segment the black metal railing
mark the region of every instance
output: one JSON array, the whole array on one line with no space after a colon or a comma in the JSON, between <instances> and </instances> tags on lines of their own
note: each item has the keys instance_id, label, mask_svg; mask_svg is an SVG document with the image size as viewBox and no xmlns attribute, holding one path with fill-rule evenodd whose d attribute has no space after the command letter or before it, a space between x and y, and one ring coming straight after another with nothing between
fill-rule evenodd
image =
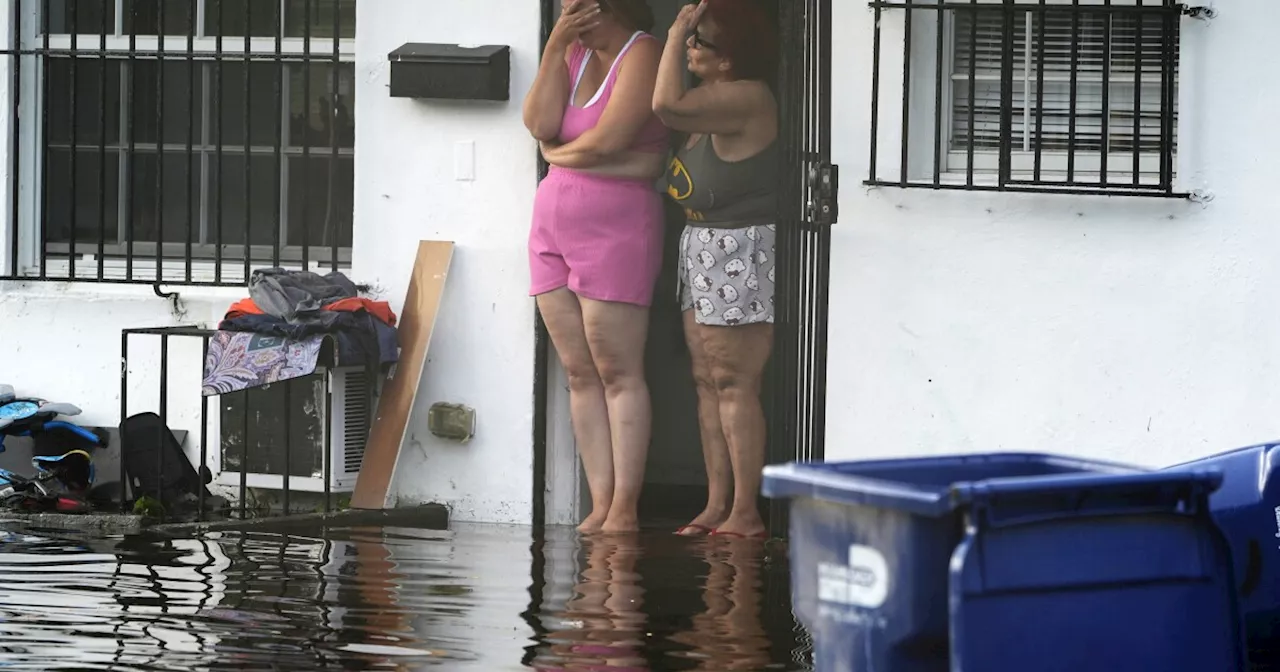
<instances>
[{"instance_id":1,"label":"black metal railing","mask_svg":"<svg viewBox=\"0 0 1280 672\"><path fill-rule=\"evenodd\" d=\"M1165 196L1184 196L1176 188L1177 106L1180 25L1183 15L1199 11L1172 0L871 0L874 22L869 185L945 189ZM884 52L900 24L902 46L901 103L884 96L899 72L884 72ZM885 25L894 13L902 18L890 34Z\"/></svg>"},{"instance_id":2,"label":"black metal railing","mask_svg":"<svg viewBox=\"0 0 1280 672\"><path fill-rule=\"evenodd\" d=\"M8 48L0 51L11 63L11 176L6 259L0 261L4 278L196 285L241 285L256 265L337 269L350 263L354 177L354 63L355 0L32 0L11 3L13 25Z\"/></svg>"},{"instance_id":3,"label":"black metal railing","mask_svg":"<svg viewBox=\"0 0 1280 672\"><path fill-rule=\"evenodd\" d=\"M141 496L154 498L166 507L166 516L192 514L198 521L217 516L245 519L258 515L298 513L290 480L300 463L308 473L313 470L295 454L294 444L309 446L312 452L321 452L319 472L322 484L321 496L319 511L328 514L334 510L333 491L333 393L329 371L317 372L323 379L323 401L309 411L321 435L317 446L313 432L297 432L308 436L294 436L297 415L308 413L305 403L302 410L296 410L290 398L294 380L279 383L285 399L281 405L271 408L272 426L253 418L250 409L262 405L250 397L256 389L244 389L215 397L200 395L199 456L192 466L196 473L211 479L215 473L233 473L238 476L230 506L223 510L211 509L206 499L205 487L198 487L194 511L186 511L168 507L180 493L167 493L166 459L187 459L183 456L165 454L166 432L170 432L170 345L172 339L200 339L202 343L201 369L209 358L210 342L217 331L193 326L124 329L121 338L119 473L121 510L127 512ZM155 407L146 409L159 417L154 466L132 464L129 448L137 437L130 438L125 422L131 415L130 391L131 385L130 347L140 336L158 340L158 361L150 361L143 367L158 373L158 400ZM280 507L251 507L249 474L257 466L267 466L279 479ZM125 485L136 470L157 474L155 491L140 491ZM219 417L217 440L211 439L210 416L211 398L230 398ZM238 409L237 438L228 441L228 409ZM217 470L210 466L210 446L219 448ZM271 433L256 442L249 439L254 432ZM281 453L254 461L251 450L261 458L267 452ZM278 463L271 468L272 456Z\"/></svg>"}]
</instances>

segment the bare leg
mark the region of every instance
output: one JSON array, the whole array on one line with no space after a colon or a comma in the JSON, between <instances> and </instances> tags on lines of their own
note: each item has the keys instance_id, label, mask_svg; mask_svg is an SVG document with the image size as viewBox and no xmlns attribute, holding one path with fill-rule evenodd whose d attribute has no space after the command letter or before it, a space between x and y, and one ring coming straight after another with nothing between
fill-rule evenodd
<instances>
[{"instance_id":1,"label":"bare leg","mask_svg":"<svg viewBox=\"0 0 1280 672\"><path fill-rule=\"evenodd\" d=\"M577 529L583 532L599 531L608 516L614 493L614 470L609 418L605 398L605 390L588 345L579 298L565 287L537 296L537 303L568 378L570 393L570 413L578 450L584 467L592 501L592 511Z\"/></svg>"},{"instance_id":2,"label":"bare leg","mask_svg":"<svg viewBox=\"0 0 1280 672\"><path fill-rule=\"evenodd\" d=\"M729 448L734 480L734 492L730 514L716 531L750 536L766 531L757 506L765 454L765 420L760 396L762 375L772 347L773 326L769 324L753 324L732 327L697 325L708 355L719 401L720 419Z\"/></svg>"},{"instance_id":3,"label":"bare leg","mask_svg":"<svg viewBox=\"0 0 1280 672\"><path fill-rule=\"evenodd\" d=\"M651 402L644 374L644 353L648 322L648 308L625 303L596 301L583 298L581 303L587 341L604 389L613 449L614 485L613 500L602 529L607 532L625 532L638 530L638 508L651 432Z\"/></svg>"},{"instance_id":4,"label":"bare leg","mask_svg":"<svg viewBox=\"0 0 1280 672\"><path fill-rule=\"evenodd\" d=\"M702 450L708 483L708 497L705 509L678 533L688 536L703 534L724 522L729 513L732 494L732 476L728 445L721 423L719 398L701 327L696 323L692 309L683 313L685 333L691 356L693 373L698 397L698 417Z\"/></svg>"}]
</instances>

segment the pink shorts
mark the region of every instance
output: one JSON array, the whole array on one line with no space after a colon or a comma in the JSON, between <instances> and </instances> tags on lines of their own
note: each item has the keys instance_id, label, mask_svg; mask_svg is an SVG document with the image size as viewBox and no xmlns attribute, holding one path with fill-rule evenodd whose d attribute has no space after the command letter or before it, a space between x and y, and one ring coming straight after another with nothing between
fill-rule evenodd
<instances>
[{"instance_id":1,"label":"pink shorts","mask_svg":"<svg viewBox=\"0 0 1280 672\"><path fill-rule=\"evenodd\" d=\"M531 295L535 296L566 286L578 296L594 300L620 302L646 306L651 304L655 283L662 264L663 212L661 197L650 183L589 175L575 171L553 167L540 184L535 198L529 244Z\"/></svg>"}]
</instances>

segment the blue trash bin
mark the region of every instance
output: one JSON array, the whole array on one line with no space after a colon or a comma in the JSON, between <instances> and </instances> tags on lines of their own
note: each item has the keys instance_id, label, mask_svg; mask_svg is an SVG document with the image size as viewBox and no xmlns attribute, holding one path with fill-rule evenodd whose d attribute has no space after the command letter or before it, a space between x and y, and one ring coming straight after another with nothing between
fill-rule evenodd
<instances>
[{"instance_id":1,"label":"blue trash bin","mask_svg":"<svg viewBox=\"0 0 1280 672\"><path fill-rule=\"evenodd\" d=\"M1271 443L1250 446L1166 468L1177 471L1210 468L1220 469L1225 477L1222 487L1212 495L1210 505L1215 518L1231 546L1241 607L1244 614L1246 632L1251 648L1264 652L1280 653L1280 444Z\"/></svg>"},{"instance_id":2,"label":"blue trash bin","mask_svg":"<svg viewBox=\"0 0 1280 672\"><path fill-rule=\"evenodd\" d=\"M1131 474L1144 472L1131 466L1046 455L1007 453L852 462L773 465L765 468L762 489L766 497L790 499L790 543L793 610L815 639L815 668L827 672L945 672L949 667L948 612L948 568L951 556L963 535L962 512L950 493L953 483L1003 477L1022 477L1080 473Z\"/></svg>"},{"instance_id":3,"label":"blue trash bin","mask_svg":"<svg viewBox=\"0 0 1280 672\"><path fill-rule=\"evenodd\" d=\"M1247 661L1228 545L1210 512L1209 497L1222 481L1221 471L1186 471L1125 475L1075 475L995 480L957 485L953 495L965 511L966 533L950 561L951 672L1126 670L1160 670L1164 672L1244 671Z\"/></svg>"}]
</instances>

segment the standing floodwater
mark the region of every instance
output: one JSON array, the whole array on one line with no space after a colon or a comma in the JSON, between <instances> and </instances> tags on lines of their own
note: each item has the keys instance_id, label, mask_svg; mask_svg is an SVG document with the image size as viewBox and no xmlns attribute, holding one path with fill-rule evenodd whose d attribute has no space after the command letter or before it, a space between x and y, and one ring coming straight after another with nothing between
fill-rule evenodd
<instances>
[{"instance_id":1,"label":"standing floodwater","mask_svg":"<svg viewBox=\"0 0 1280 672\"><path fill-rule=\"evenodd\" d=\"M534 540L528 527L457 525L447 531L400 527L317 527L313 534L211 533L185 539L156 535L98 538L61 531L25 530L0 537L0 666L23 669L198 670L214 669L467 670L808 670L808 643L791 616L785 552L750 542L679 538L666 532L590 540L560 529Z\"/></svg>"}]
</instances>

